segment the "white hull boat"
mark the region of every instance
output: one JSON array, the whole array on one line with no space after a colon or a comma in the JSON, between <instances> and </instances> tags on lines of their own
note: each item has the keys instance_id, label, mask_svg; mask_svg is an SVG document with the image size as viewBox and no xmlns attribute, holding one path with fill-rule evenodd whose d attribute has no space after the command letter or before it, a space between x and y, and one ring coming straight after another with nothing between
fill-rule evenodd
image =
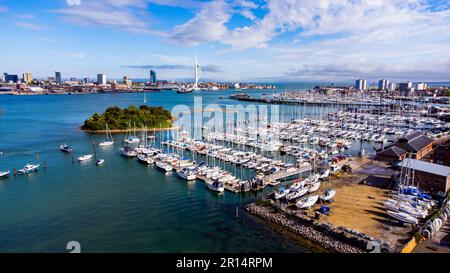
<instances>
[{"instance_id":1,"label":"white hull boat","mask_svg":"<svg viewBox=\"0 0 450 273\"><path fill-rule=\"evenodd\" d=\"M168 172L172 171L172 167L168 164L163 162L156 162L156 164L157 168L163 171Z\"/></svg>"},{"instance_id":2,"label":"white hull boat","mask_svg":"<svg viewBox=\"0 0 450 273\"><path fill-rule=\"evenodd\" d=\"M297 190L286 195L286 199L290 201L291 200L293 200L299 198L303 196L308 192L308 188L304 187L306 188L301 188Z\"/></svg>"},{"instance_id":3,"label":"white hull boat","mask_svg":"<svg viewBox=\"0 0 450 273\"><path fill-rule=\"evenodd\" d=\"M92 154L87 154L89 155L84 155L77 158L77 160L81 162L84 161L91 160L93 156Z\"/></svg>"},{"instance_id":4,"label":"white hull boat","mask_svg":"<svg viewBox=\"0 0 450 273\"><path fill-rule=\"evenodd\" d=\"M275 192L275 196L274 196L277 200L282 198L286 196L289 192L289 190L284 188L283 188L279 189L279 190Z\"/></svg>"},{"instance_id":5,"label":"white hull boat","mask_svg":"<svg viewBox=\"0 0 450 273\"><path fill-rule=\"evenodd\" d=\"M333 199L336 193L336 191L332 189L330 189L324 192L324 193L319 196L320 200L325 201L329 201Z\"/></svg>"},{"instance_id":6,"label":"white hull boat","mask_svg":"<svg viewBox=\"0 0 450 273\"><path fill-rule=\"evenodd\" d=\"M20 174L26 174L34 172L37 172L39 170L39 166L41 165L37 164L38 165L27 164L23 169L17 170L17 173Z\"/></svg>"},{"instance_id":7,"label":"white hull boat","mask_svg":"<svg viewBox=\"0 0 450 273\"><path fill-rule=\"evenodd\" d=\"M297 208L302 209L308 209L310 208L318 201L319 195L315 195L311 196L304 198L296 203Z\"/></svg>"},{"instance_id":8,"label":"white hull boat","mask_svg":"<svg viewBox=\"0 0 450 273\"><path fill-rule=\"evenodd\" d=\"M206 184L209 189L216 192L224 192L225 188L224 189L224 184L220 182L216 181L207 181Z\"/></svg>"},{"instance_id":9,"label":"white hull boat","mask_svg":"<svg viewBox=\"0 0 450 273\"><path fill-rule=\"evenodd\" d=\"M387 214L393 218L394 218L405 223L414 224L418 225L418 219L404 212L395 211L387 210Z\"/></svg>"},{"instance_id":10,"label":"white hull boat","mask_svg":"<svg viewBox=\"0 0 450 273\"><path fill-rule=\"evenodd\" d=\"M10 172L11 171L3 171L5 172L0 172L0 179L6 179L8 176L9 178Z\"/></svg>"},{"instance_id":11,"label":"white hull boat","mask_svg":"<svg viewBox=\"0 0 450 273\"><path fill-rule=\"evenodd\" d=\"M196 177L195 173L185 170L180 170L182 171L178 171L177 174L180 178L185 179L183 180L191 181L196 179Z\"/></svg>"},{"instance_id":12,"label":"white hull boat","mask_svg":"<svg viewBox=\"0 0 450 273\"><path fill-rule=\"evenodd\" d=\"M316 191L320 188L321 184L321 182L316 182L312 184L311 184L309 188L308 187L308 192L311 193Z\"/></svg>"}]
</instances>

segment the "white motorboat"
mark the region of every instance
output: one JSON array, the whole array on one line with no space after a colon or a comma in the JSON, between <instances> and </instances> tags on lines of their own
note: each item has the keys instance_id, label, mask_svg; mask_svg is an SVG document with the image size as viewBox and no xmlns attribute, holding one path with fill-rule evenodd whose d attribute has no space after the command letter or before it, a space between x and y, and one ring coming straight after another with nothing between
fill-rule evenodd
<instances>
[{"instance_id":1,"label":"white motorboat","mask_svg":"<svg viewBox=\"0 0 450 273\"><path fill-rule=\"evenodd\" d=\"M25 167L19 170L17 170L17 173L20 174L26 174L34 172L37 172L39 170L39 166L41 165L37 164L35 165L31 164L26 164Z\"/></svg>"},{"instance_id":2,"label":"white motorboat","mask_svg":"<svg viewBox=\"0 0 450 273\"><path fill-rule=\"evenodd\" d=\"M220 192L224 192L224 184L220 182L216 181L206 181L206 184L209 189L213 191Z\"/></svg>"},{"instance_id":3,"label":"white motorboat","mask_svg":"<svg viewBox=\"0 0 450 273\"><path fill-rule=\"evenodd\" d=\"M90 160L94 157L93 156L92 154L87 154L89 155L84 155L77 158L77 160L81 162L84 161Z\"/></svg>"},{"instance_id":4,"label":"white motorboat","mask_svg":"<svg viewBox=\"0 0 450 273\"><path fill-rule=\"evenodd\" d=\"M314 195L303 198L296 203L297 208L302 209L308 209L312 207L318 200L319 199L319 195Z\"/></svg>"},{"instance_id":5,"label":"white motorboat","mask_svg":"<svg viewBox=\"0 0 450 273\"><path fill-rule=\"evenodd\" d=\"M172 171L172 167L167 163L160 161L158 162L156 162L156 164L157 168L163 171L168 172Z\"/></svg>"},{"instance_id":6,"label":"white motorboat","mask_svg":"<svg viewBox=\"0 0 450 273\"><path fill-rule=\"evenodd\" d=\"M387 214L393 218L394 218L402 222L411 224L415 224L417 225L419 221L418 220L416 217L414 217L407 213L399 211L395 211L387 210Z\"/></svg>"},{"instance_id":7,"label":"white motorboat","mask_svg":"<svg viewBox=\"0 0 450 273\"><path fill-rule=\"evenodd\" d=\"M6 171L0 172L0 179L4 179L8 177L9 177L10 173L9 169L8 171Z\"/></svg>"},{"instance_id":8,"label":"white motorboat","mask_svg":"<svg viewBox=\"0 0 450 273\"><path fill-rule=\"evenodd\" d=\"M191 170L186 168L179 171L177 171L177 175L181 178L188 181L191 181L196 179L196 173Z\"/></svg>"},{"instance_id":9,"label":"white motorboat","mask_svg":"<svg viewBox=\"0 0 450 273\"><path fill-rule=\"evenodd\" d=\"M104 159L100 159L96 161L96 165L100 166L100 165L104 164L105 160Z\"/></svg>"},{"instance_id":10,"label":"white motorboat","mask_svg":"<svg viewBox=\"0 0 450 273\"><path fill-rule=\"evenodd\" d=\"M60 144L60 149L62 152L71 153L73 150L70 146L66 144L62 144L61 146Z\"/></svg>"},{"instance_id":11,"label":"white motorboat","mask_svg":"<svg viewBox=\"0 0 450 273\"><path fill-rule=\"evenodd\" d=\"M324 193L319 196L320 200L325 201L329 201L333 199L336 193L336 190L330 189L329 189L324 192Z\"/></svg>"}]
</instances>

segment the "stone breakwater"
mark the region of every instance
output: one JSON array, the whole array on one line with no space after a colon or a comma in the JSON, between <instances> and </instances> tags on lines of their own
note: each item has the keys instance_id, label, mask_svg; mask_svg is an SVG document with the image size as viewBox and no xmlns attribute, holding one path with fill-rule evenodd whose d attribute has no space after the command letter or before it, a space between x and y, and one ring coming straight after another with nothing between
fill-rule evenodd
<instances>
[{"instance_id":1,"label":"stone breakwater","mask_svg":"<svg viewBox=\"0 0 450 273\"><path fill-rule=\"evenodd\" d=\"M340 227L339 228L335 228L327 224L322 224L310 219L294 217L284 212L277 210L270 206L260 206L253 203L246 206L247 211L264 219L279 225L296 234L321 246L329 251L341 253L363 253L368 252L368 245L369 241L377 241L373 238L371 238L366 235L358 234L354 231ZM376 244L380 245L379 250L382 252L394 252L384 241Z\"/></svg>"}]
</instances>

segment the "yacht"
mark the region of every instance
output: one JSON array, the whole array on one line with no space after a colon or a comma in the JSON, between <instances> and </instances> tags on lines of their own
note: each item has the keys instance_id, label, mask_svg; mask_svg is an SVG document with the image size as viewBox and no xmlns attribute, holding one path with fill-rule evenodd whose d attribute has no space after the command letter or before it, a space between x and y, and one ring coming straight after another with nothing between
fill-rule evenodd
<instances>
[{"instance_id":1,"label":"yacht","mask_svg":"<svg viewBox=\"0 0 450 273\"><path fill-rule=\"evenodd\" d=\"M172 167L167 163L160 161L158 162L156 162L156 164L157 168L163 171L168 172L172 171Z\"/></svg>"},{"instance_id":2,"label":"yacht","mask_svg":"<svg viewBox=\"0 0 450 273\"><path fill-rule=\"evenodd\" d=\"M312 195L314 196L309 196L302 199L296 203L297 208L302 209L308 209L310 208L318 201L319 195Z\"/></svg>"},{"instance_id":3,"label":"yacht","mask_svg":"<svg viewBox=\"0 0 450 273\"><path fill-rule=\"evenodd\" d=\"M218 181L206 181L206 184L209 189L213 191L220 192L224 192L224 184Z\"/></svg>"},{"instance_id":4,"label":"yacht","mask_svg":"<svg viewBox=\"0 0 450 273\"><path fill-rule=\"evenodd\" d=\"M150 157L143 154L139 154L137 157L137 158L139 162L144 164L149 165L154 163L154 160Z\"/></svg>"},{"instance_id":5,"label":"yacht","mask_svg":"<svg viewBox=\"0 0 450 273\"><path fill-rule=\"evenodd\" d=\"M125 157L133 157L137 156L137 152L133 149L131 148L125 147L120 149L121 155Z\"/></svg>"},{"instance_id":6,"label":"yacht","mask_svg":"<svg viewBox=\"0 0 450 273\"><path fill-rule=\"evenodd\" d=\"M387 214L393 218L405 223L413 224L417 225L419 221L418 220L417 218L407 213L399 211L395 211L387 210Z\"/></svg>"},{"instance_id":7,"label":"yacht","mask_svg":"<svg viewBox=\"0 0 450 273\"><path fill-rule=\"evenodd\" d=\"M288 201L296 199L303 196L308 192L308 188L304 187L305 188L301 188L295 191L291 191L290 193L286 195L286 198Z\"/></svg>"},{"instance_id":8,"label":"yacht","mask_svg":"<svg viewBox=\"0 0 450 273\"><path fill-rule=\"evenodd\" d=\"M8 177L9 177L10 173L9 169L8 171L0 172L0 179L4 179Z\"/></svg>"},{"instance_id":9,"label":"yacht","mask_svg":"<svg viewBox=\"0 0 450 273\"><path fill-rule=\"evenodd\" d=\"M313 183L309 186L308 191L310 193L317 191L320 187L321 186L321 182L318 181Z\"/></svg>"},{"instance_id":10,"label":"yacht","mask_svg":"<svg viewBox=\"0 0 450 273\"><path fill-rule=\"evenodd\" d=\"M136 144L140 142L140 139L138 137L134 136L130 136L124 139L124 141L125 143L130 144Z\"/></svg>"},{"instance_id":11,"label":"yacht","mask_svg":"<svg viewBox=\"0 0 450 273\"><path fill-rule=\"evenodd\" d=\"M194 171L191 169L184 168L184 169L177 171L177 175L183 179L189 181L195 180L196 179L196 175Z\"/></svg>"},{"instance_id":12,"label":"yacht","mask_svg":"<svg viewBox=\"0 0 450 273\"><path fill-rule=\"evenodd\" d=\"M100 143L99 142L99 147L105 147L112 146L114 144L114 140L110 131L107 125L106 126L106 140Z\"/></svg>"},{"instance_id":13,"label":"yacht","mask_svg":"<svg viewBox=\"0 0 450 273\"><path fill-rule=\"evenodd\" d=\"M84 155L77 158L79 162L86 161L92 159L93 155L91 154L87 154L89 155Z\"/></svg>"},{"instance_id":14,"label":"yacht","mask_svg":"<svg viewBox=\"0 0 450 273\"><path fill-rule=\"evenodd\" d=\"M275 199L280 199L284 197L289 193L289 189L283 188L285 187L280 187L279 190L275 191Z\"/></svg>"},{"instance_id":15,"label":"yacht","mask_svg":"<svg viewBox=\"0 0 450 273\"><path fill-rule=\"evenodd\" d=\"M25 167L19 170L17 170L17 173L20 174L26 174L34 172L37 172L39 168L40 165L38 164L34 165L32 164L28 164L26 165L25 166Z\"/></svg>"}]
</instances>

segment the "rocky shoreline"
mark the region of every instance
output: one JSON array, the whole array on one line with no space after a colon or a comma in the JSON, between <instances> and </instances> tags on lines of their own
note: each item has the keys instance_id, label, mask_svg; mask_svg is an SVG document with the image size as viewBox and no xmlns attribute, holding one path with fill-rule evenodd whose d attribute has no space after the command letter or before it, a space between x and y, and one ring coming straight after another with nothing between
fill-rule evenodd
<instances>
[{"instance_id":1,"label":"rocky shoreline","mask_svg":"<svg viewBox=\"0 0 450 273\"><path fill-rule=\"evenodd\" d=\"M361 238L352 238L348 237L340 230L336 230L331 226L318 224L311 220L308 224L302 222L302 220L291 216L283 212L277 211L272 206L260 206L253 203L246 206L247 211L268 221L275 223L300 236L315 243L332 252L343 253L366 253L367 251L362 247L367 245L367 242L363 242ZM383 252L387 250L385 248Z\"/></svg>"}]
</instances>

